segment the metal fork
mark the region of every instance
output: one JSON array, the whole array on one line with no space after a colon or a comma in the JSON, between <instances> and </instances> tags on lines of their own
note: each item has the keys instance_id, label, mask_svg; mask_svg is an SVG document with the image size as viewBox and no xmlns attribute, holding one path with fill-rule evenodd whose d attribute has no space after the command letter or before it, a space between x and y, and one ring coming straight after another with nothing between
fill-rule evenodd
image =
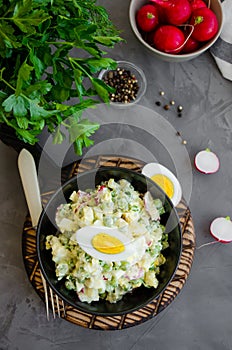
<instances>
[{"instance_id":1,"label":"metal fork","mask_svg":"<svg viewBox=\"0 0 232 350\"><path fill-rule=\"evenodd\" d=\"M40 269L40 273L44 289L45 294L45 298L46 312L48 322L49 320L49 298L48 294L50 294L50 297L52 309L53 318L55 319L56 317L56 308L59 319L61 316L60 304L59 300L58 295L53 293L53 291L51 287L47 285L46 281ZM65 307L64 302L65 301L61 300L62 308L65 317ZM55 294L56 306L55 308L54 297L54 296Z\"/></svg>"},{"instance_id":2,"label":"metal fork","mask_svg":"<svg viewBox=\"0 0 232 350\"><path fill-rule=\"evenodd\" d=\"M35 164L34 159L31 153L25 149L22 149L19 155L18 160L18 166L21 179L31 218L33 227L36 227L42 210L42 206L39 185L36 168ZM59 297L55 293L56 305L55 309L54 294L51 288L47 286L46 281L41 271L40 272L42 281L44 289L45 295L45 299L47 318L49 321L49 300L48 291L49 291L52 308L53 316L55 319L56 315L56 307L59 318L61 316L60 309ZM62 307L65 316L65 309L63 299L62 301Z\"/></svg>"}]
</instances>

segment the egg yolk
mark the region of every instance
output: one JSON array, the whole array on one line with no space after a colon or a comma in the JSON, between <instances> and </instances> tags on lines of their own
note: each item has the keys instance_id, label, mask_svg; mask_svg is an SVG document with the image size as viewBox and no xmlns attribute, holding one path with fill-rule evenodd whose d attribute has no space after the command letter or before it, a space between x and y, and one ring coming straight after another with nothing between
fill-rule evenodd
<instances>
[{"instance_id":1,"label":"egg yolk","mask_svg":"<svg viewBox=\"0 0 232 350\"><path fill-rule=\"evenodd\" d=\"M156 183L156 184L160 186L170 199L171 198L172 198L174 194L174 186L172 181L166 176L162 174L155 174L155 175L150 178Z\"/></svg>"},{"instance_id":2,"label":"egg yolk","mask_svg":"<svg viewBox=\"0 0 232 350\"><path fill-rule=\"evenodd\" d=\"M117 254L123 252L125 249L125 247L123 243L117 238L105 233L98 233L93 237L91 242L92 242L93 247L98 251L102 253L109 254Z\"/></svg>"}]
</instances>

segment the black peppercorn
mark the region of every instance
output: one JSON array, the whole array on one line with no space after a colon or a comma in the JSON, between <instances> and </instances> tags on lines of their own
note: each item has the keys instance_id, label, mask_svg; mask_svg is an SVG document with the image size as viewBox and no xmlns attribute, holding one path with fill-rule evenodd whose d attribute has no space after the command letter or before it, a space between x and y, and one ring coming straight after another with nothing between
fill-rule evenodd
<instances>
[{"instance_id":1,"label":"black peppercorn","mask_svg":"<svg viewBox=\"0 0 232 350\"><path fill-rule=\"evenodd\" d=\"M103 81L107 84L114 88L115 88L115 94L110 94L110 100L114 102L128 103L136 99L137 94L139 90L139 87L138 82L134 74L133 74L128 70L123 69L118 67L115 71L110 71L103 77Z\"/></svg>"},{"instance_id":2,"label":"black peppercorn","mask_svg":"<svg viewBox=\"0 0 232 350\"><path fill-rule=\"evenodd\" d=\"M112 71L110 71L108 75L108 78L111 79L112 79L114 75Z\"/></svg>"}]
</instances>

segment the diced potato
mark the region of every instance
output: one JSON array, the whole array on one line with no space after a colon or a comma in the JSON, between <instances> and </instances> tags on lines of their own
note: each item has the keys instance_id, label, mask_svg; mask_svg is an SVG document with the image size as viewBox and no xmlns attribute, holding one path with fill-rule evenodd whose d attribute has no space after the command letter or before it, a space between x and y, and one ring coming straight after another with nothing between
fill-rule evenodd
<instances>
[{"instance_id":1,"label":"diced potato","mask_svg":"<svg viewBox=\"0 0 232 350\"><path fill-rule=\"evenodd\" d=\"M147 271L145 274L144 280L145 284L151 287L157 288L158 284L158 281L156 277L156 273L155 272L151 270L152 271Z\"/></svg>"}]
</instances>

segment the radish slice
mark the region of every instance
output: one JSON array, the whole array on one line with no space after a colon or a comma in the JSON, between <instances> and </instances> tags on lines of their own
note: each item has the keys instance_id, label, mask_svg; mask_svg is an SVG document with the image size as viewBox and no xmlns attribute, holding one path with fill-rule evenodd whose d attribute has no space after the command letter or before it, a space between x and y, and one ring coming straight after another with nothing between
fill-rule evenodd
<instances>
[{"instance_id":1,"label":"radish slice","mask_svg":"<svg viewBox=\"0 0 232 350\"><path fill-rule=\"evenodd\" d=\"M211 152L209 148L205 149L207 150L200 151L200 152L196 154L195 159L195 165L198 171L199 171L205 174L211 174L217 172L219 168L220 164L219 159L215 153Z\"/></svg>"},{"instance_id":2,"label":"radish slice","mask_svg":"<svg viewBox=\"0 0 232 350\"><path fill-rule=\"evenodd\" d=\"M231 221L229 216L225 217L219 217L213 220L210 226L210 232L213 237L217 240L223 243L228 243L232 242L232 221Z\"/></svg>"}]
</instances>

